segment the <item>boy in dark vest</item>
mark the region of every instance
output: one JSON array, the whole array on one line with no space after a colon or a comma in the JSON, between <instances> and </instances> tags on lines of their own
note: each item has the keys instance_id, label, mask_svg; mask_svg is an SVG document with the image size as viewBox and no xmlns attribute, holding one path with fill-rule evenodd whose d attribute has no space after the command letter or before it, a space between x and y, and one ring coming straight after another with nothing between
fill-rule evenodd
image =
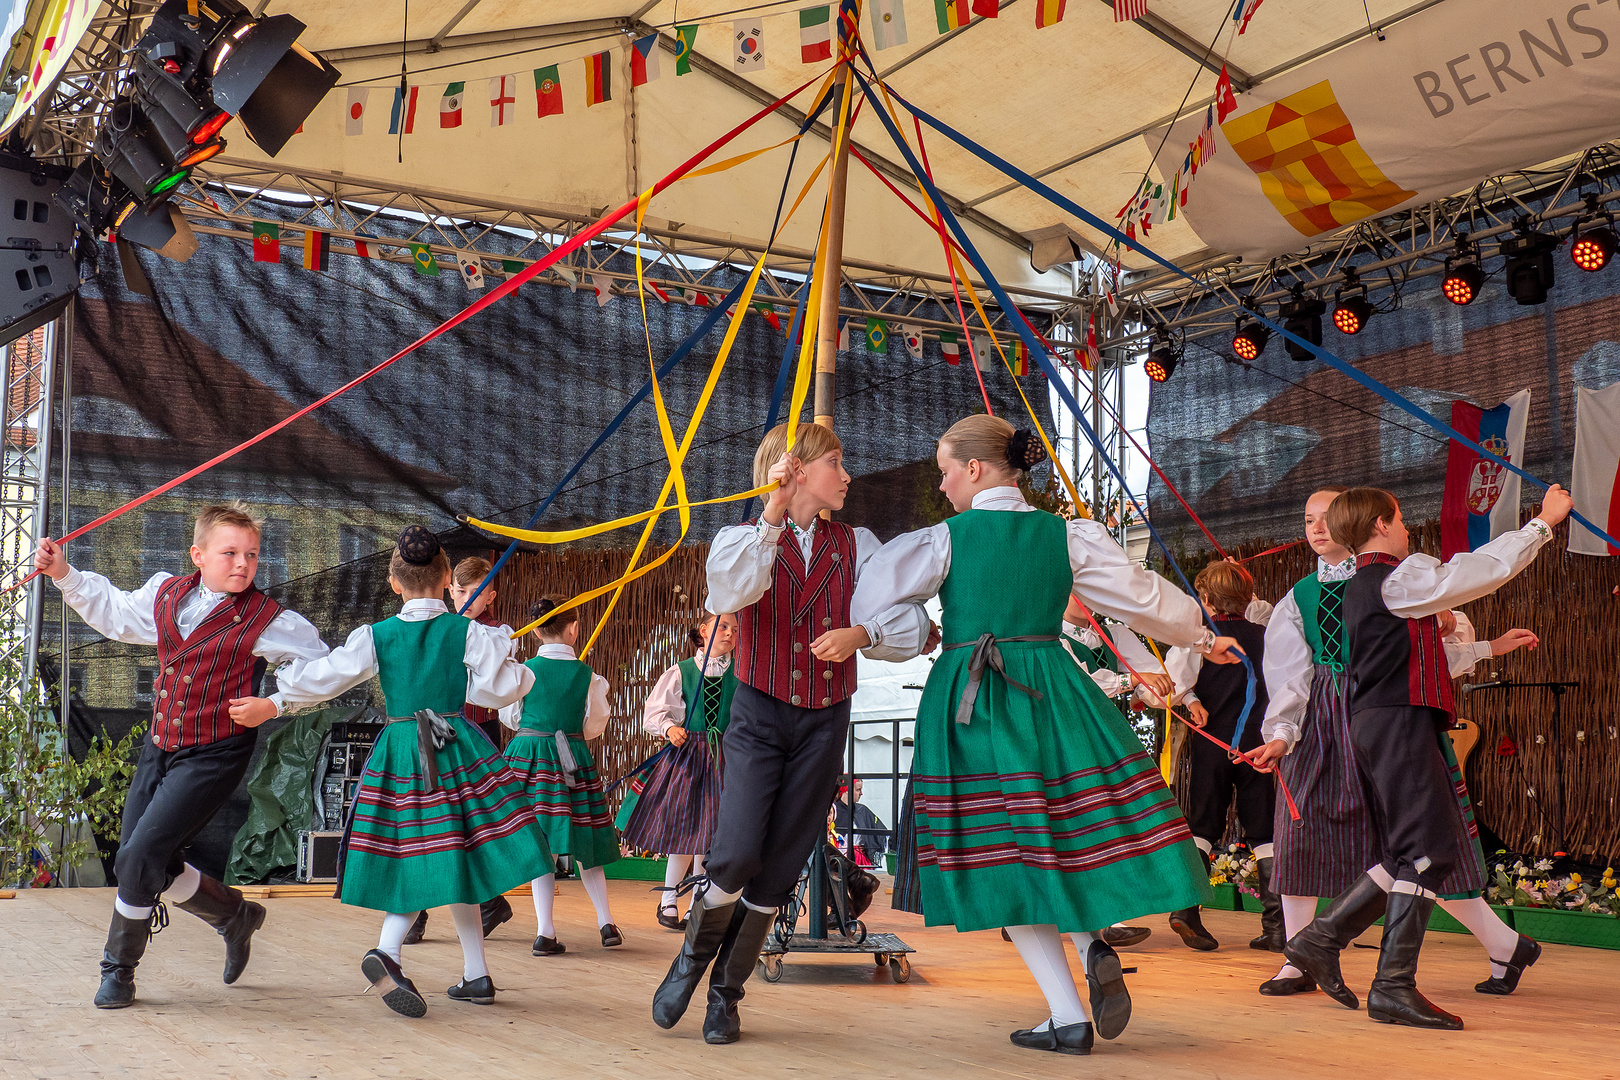
<instances>
[{"instance_id":1,"label":"boy in dark vest","mask_svg":"<svg viewBox=\"0 0 1620 1080\"><path fill-rule=\"evenodd\" d=\"M1381 1022L1454 1030L1463 1028L1462 1019L1433 1005L1415 988L1416 963L1441 881L1466 852L1459 850L1456 818L1461 812L1439 740L1455 721L1451 682L1437 614L1491 593L1527 567L1572 507L1570 496L1556 484L1547 491L1538 518L1444 564L1425 554L1412 555L1397 501L1385 490L1358 487L1338 496L1328 509L1327 524L1334 541L1357 554L1357 571L1345 586L1342 604L1348 639L1350 738L1384 857L1287 944L1285 956L1337 1001L1354 1010L1358 999L1343 983L1338 953L1384 913L1386 917L1377 974L1368 995L1368 1015Z\"/></svg>"},{"instance_id":2,"label":"boy in dark vest","mask_svg":"<svg viewBox=\"0 0 1620 1080\"><path fill-rule=\"evenodd\" d=\"M1250 948L1280 952L1284 944L1281 901L1271 888L1275 778L1257 770L1246 760L1233 760L1226 750L1191 732L1186 743L1190 764L1185 810L1190 829L1206 863L1225 832L1229 807L1235 805L1243 837L1256 859L1262 908L1262 935L1250 941ZM1230 746L1246 699L1248 673L1239 665L1204 665L1200 654L1187 648L1172 648L1165 661L1193 723ZM1236 638L1258 675L1263 667L1264 625L1246 616L1254 602L1252 577L1241 565L1225 560L1206 565L1193 582L1202 603L1211 613L1219 634ZM1216 950L1218 943L1201 922L1199 907L1170 913L1170 925L1190 948L1201 951ZM1235 748L1243 752L1260 747L1261 724L1267 705L1265 681L1256 677L1255 700ZM1259 610L1269 617L1269 605Z\"/></svg>"},{"instance_id":3,"label":"boy in dark vest","mask_svg":"<svg viewBox=\"0 0 1620 1080\"><path fill-rule=\"evenodd\" d=\"M780 907L789 897L818 839L824 837L846 743L856 668L853 653L882 639L877 624L850 627L850 602L861 568L882 545L870 532L818 517L842 507L850 479L841 464L841 443L828 427L800 424L791 454L786 447L787 425L769 431L754 457L755 485L777 482L758 521L720 530L707 560L708 610L739 615L734 661L738 680L724 742L724 774L717 824L680 953L654 996L654 1022L667 1029L680 1020L704 971L714 964L703 1031L709 1044L734 1043L741 1032L736 1008Z\"/></svg>"},{"instance_id":4,"label":"boy in dark vest","mask_svg":"<svg viewBox=\"0 0 1620 1080\"><path fill-rule=\"evenodd\" d=\"M41 540L35 565L55 582L66 602L97 632L122 643L156 646L158 667L152 723L126 801L115 868L118 892L94 1002L98 1008L123 1008L135 1002L134 972L153 933L167 921L156 910L164 900L207 921L226 941L225 983L237 982L249 959L251 936L264 922L265 909L186 862L186 848L242 782L256 741L251 729L282 713L280 694L264 700L247 714L233 720L229 707L255 694L264 668L322 657L329 651L314 626L254 588L260 545L260 524L241 503L206 507L196 519L190 557L197 570L184 578L160 572L134 593L121 591L99 574L73 569L56 543Z\"/></svg>"}]
</instances>

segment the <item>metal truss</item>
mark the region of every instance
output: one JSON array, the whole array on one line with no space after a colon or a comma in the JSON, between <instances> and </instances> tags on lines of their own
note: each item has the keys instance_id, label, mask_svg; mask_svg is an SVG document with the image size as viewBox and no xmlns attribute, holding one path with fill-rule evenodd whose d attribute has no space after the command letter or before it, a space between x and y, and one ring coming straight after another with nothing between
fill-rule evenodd
<instances>
[{"instance_id":1,"label":"metal truss","mask_svg":"<svg viewBox=\"0 0 1620 1080\"><path fill-rule=\"evenodd\" d=\"M102 116L115 100L127 65L127 52L141 36L152 13L160 6L161 0L105 0L101 13L94 17L85 35L69 59L66 66L32 116L21 123L22 140L38 158L76 166L90 151Z\"/></svg>"},{"instance_id":2,"label":"metal truss","mask_svg":"<svg viewBox=\"0 0 1620 1080\"><path fill-rule=\"evenodd\" d=\"M0 588L10 589L30 571L38 536L46 530L51 466L54 388L60 339L58 320L5 346L0 371L5 398L0 403ZM11 685L0 685L0 693L16 701L33 678L43 617L43 577L37 577L23 590L0 593L0 603L10 604L18 620L4 619L24 632L21 636L0 633L0 668Z\"/></svg>"},{"instance_id":3,"label":"metal truss","mask_svg":"<svg viewBox=\"0 0 1620 1080\"><path fill-rule=\"evenodd\" d=\"M1330 301L1352 267L1378 311L1398 309L1405 289L1412 280L1443 273L1445 261L1463 240L1474 248L1482 265L1501 254L1501 243L1525 227L1562 240L1577 228L1594 205L1601 210L1620 200L1620 143L1607 143L1537 171L1521 171L1488 179L1463 194L1360 223L1300 251L1254 266L1226 258L1188 269L1196 280L1191 283L1164 270L1131 275L1122 292L1140 311L1145 327L1127 342L1141 352L1148 329L1155 324L1189 341L1232 332L1235 319L1247 308L1269 308L1298 290Z\"/></svg>"}]
</instances>

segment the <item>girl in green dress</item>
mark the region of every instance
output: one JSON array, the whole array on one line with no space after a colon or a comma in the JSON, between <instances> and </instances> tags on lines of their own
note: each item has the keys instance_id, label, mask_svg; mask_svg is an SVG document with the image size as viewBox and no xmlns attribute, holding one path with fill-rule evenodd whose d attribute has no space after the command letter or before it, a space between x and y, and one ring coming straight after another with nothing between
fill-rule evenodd
<instances>
[{"instance_id":1,"label":"girl in green dress","mask_svg":"<svg viewBox=\"0 0 1620 1080\"><path fill-rule=\"evenodd\" d=\"M505 749L505 759L527 789L533 809L554 853L570 855L579 867L581 881L594 906L603 948L619 946L624 940L610 913L603 867L621 857L618 834L613 825L600 776L587 742L602 736L610 716L607 681L575 656L580 623L577 610L571 609L540 623L534 632L540 644L537 654L524 665L534 676L534 687L518 706L503 711L502 721L517 731ZM555 955L565 952L554 926L555 873L550 868L531 883L538 924L533 956ZM546 597L531 607L530 622L546 617L560 602Z\"/></svg>"},{"instance_id":2,"label":"girl in green dress","mask_svg":"<svg viewBox=\"0 0 1620 1080\"><path fill-rule=\"evenodd\" d=\"M1210 892L1197 851L1174 799L1123 716L1061 647L1064 601L1072 590L1090 607L1159 639L1196 648L1214 663L1234 663L1233 642L1204 628L1198 603L1134 563L1099 523L1034 511L1016 487L1020 474L1046 457L1040 443L1001 419L980 414L953 425L938 445L942 490L958 513L943 524L898 537L874 555L856 590L851 617L855 624L940 596L945 650L929 676L916 718L913 798L924 917L930 925L954 925L962 931L1004 927L1048 1000L1049 1020L1010 1036L1019 1047L1088 1054L1095 1036L1067 964L1060 934L1072 934L1086 972L1096 1036L1115 1038L1129 1021L1130 1005L1117 954L1097 933L1115 922L1204 902ZM923 642L887 633L867 656L896 661L918 654Z\"/></svg>"}]
</instances>

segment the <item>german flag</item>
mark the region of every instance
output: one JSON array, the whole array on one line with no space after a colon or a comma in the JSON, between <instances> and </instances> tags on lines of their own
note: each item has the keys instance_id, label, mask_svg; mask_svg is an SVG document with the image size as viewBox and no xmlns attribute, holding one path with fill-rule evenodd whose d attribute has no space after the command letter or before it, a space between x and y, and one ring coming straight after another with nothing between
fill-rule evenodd
<instances>
[{"instance_id":1,"label":"german flag","mask_svg":"<svg viewBox=\"0 0 1620 1080\"><path fill-rule=\"evenodd\" d=\"M612 100L611 77L612 64L609 52L605 51L585 57L586 91L586 105L591 106Z\"/></svg>"},{"instance_id":2,"label":"german flag","mask_svg":"<svg viewBox=\"0 0 1620 1080\"><path fill-rule=\"evenodd\" d=\"M331 238L328 232L306 228L304 234L303 265L305 269L320 271L328 270L330 252Z\"/></svg>"}]
</instances>

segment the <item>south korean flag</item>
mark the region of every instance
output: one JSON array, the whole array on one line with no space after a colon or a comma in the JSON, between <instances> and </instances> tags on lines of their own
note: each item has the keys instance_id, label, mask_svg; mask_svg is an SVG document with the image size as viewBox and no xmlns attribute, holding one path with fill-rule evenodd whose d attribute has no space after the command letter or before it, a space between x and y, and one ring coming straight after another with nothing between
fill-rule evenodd
<instances>
[{"instance_id":1,"label":"south korean flag","mask_svg":"<svg viewBox=\"0 0 1620 1080\"><path fill-rule=\"evenodd\" d=\"M459 252L457 257L462 279L470 290L482 290L485 286L484 276L480 261L476 256L470 257Z\"/></svg>"},{"instance_id":2,"label":"south korean flag","mask_svg":"<svg viewBox=\"0 0 1620 1080\"><path fill-rule=\"evenodd\" d=\"M923 355L923 341L920 330L916 327L904 327L903 341L908 355L914 359L921 359Z\"/></svg>"}]
</instances>

